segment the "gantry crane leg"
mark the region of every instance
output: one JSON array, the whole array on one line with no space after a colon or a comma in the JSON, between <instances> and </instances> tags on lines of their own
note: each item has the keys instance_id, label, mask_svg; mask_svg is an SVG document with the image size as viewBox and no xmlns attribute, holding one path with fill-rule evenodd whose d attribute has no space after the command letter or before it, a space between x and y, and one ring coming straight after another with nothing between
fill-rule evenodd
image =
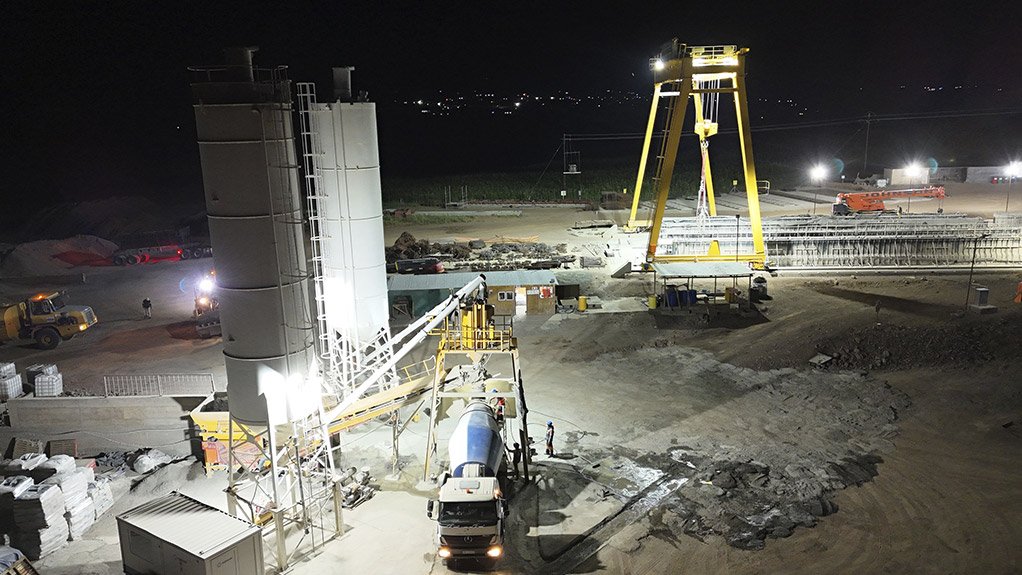
<instances>
[{"instance_id":1,"label":"gantry crane leg","mask_svg":"<svg viewBox=\"0 0 1022 575\"><path fill-rule=\"evenodd\" d=\"M655 259L657 245L668 198L684 120L692 85L690 78L683 78L678 82L679 92L670 118L665 136L666 142L661 168L658 172L657 191L656 203L650 229L650 233L646 256L646 262L651 262Z\"/></svg>"},{"instance_id":2,"label":"gantry crane leg","mask_svg":"<svg viewBox=\"0 0 1022 575\"><path fill-rule=\"evenodd\" d=\"M756 261L761 263L765 261L765 246L763 238L762 223L758 195L758 188L752 147L751 130L749 122L748 105L744 79L744 57L740 61L740 69L733 77L732 81L734 86L735 102L741 148L747 198L753 243L753 253Z\"/></svg>"},{"instance_id":3,"label":"gantry crane leg","mask_svg":"<svg viewBox=\"0 0 1022 575\"><path fill-rule=\"evenodd\" d=\"M661 84L655 84L652 102L643 144L635 187L634 186L632 205L627 227L631 229L641 227L641 223L637 221L637 214L651 141L654 130L656 117L658 109L661 91Z\"/></svg>"}]
</instances>

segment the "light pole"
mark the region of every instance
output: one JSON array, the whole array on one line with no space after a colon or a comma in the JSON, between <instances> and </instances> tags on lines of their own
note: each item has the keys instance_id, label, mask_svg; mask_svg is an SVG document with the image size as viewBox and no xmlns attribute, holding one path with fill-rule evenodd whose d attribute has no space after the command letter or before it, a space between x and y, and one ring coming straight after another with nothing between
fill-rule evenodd
<instances>
[{"instance_id":1,"label":"light pole","mask_svg":"<svg viewBox=\"0 0 1022 575\"><path fill-rule=\"evenodd\" d=\"M822 165L818 164L810 169L809 174L811 181L817 184L816 190L814 192L813 211L813 215L816 216L816 203L818 194L822 187L822 181L827 177L827 169Z\"/></svg>"},{"instance_id":2,"label":"light pole","mask_svg":"<svg viewBox=\"0 0 1022 575\"><path fill-rule=\"evenodd\" d=\"M967 285L965 304L965 309L968 310L969 301L971 294L973 274L978 247L978 240L987 238L990 234L983 234L974 238L974 247L969 277Z\"/></svg>"},{"instance_id":3,"label":"light pole","mask_svg":"<svg viewBox=\"0 0 1022 575\"><path fill-rule=\"evenodd\" d=\"M1011 186L1015 178L1022 176L1022 162L1017 161L1013 161L1005 168L1005 174L1008 179L1008 185L1006 193L1005 211L1007 214L1009 203Z\"/></svg>"},{"instance_id":4,"label":"light pole","mask_svg":"<svg viewBox=\"0 0 1022 575\"><path fill-rule=\"evenodd\" d=\"M740 231L740 218L741 218L740 214L736 214L736 238L735 257L735 261L738 262L739 260L739 253Z\"/></svg>"}]
</instances>

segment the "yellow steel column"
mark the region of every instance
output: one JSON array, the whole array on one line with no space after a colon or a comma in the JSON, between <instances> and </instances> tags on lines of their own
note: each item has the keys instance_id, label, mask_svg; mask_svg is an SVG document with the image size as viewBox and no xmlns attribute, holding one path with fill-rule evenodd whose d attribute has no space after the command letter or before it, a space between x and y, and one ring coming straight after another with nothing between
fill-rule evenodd
<instances>
[{"instance_id":1,"label":"yellow steel column","mask_svg":"<svg viewBox=\"0 0 1022 575\"><path fill-rule=\"evenodd\" d=\"M679 82L679 94L669 121L661 168L657 175L659 179L656 203L651 225L650 233L646 256L646 263L652 263L656 254L656 250L670 188L687 106L692 89L690 80L691 76L690 70L687 70Z\"/></svg>"},{"instance_id":2,"label":"yellow steel column","mask_svg":"<svg viewBox=\"0 0 1022 575\"><path fill-rule=\"evenodd\" d=\"M642 191L642 182L646 175L646 159L649 155L649 145L653 138L653 128L656 123L656 109L660 102L660 88L661 84L653 84L653 102L649 108L649 122L646 123L646 137L643 141L642 146L642 155L639 159L639 174L636 178L636 185L632 201L632 212L629 216L629 228L635 228L638 223L636 220L636 215L639 210L639 197Z\"/></svg>"},{"instance_id":3,"label":"yellow steel column","mask_svg":"<svg viewBox=\"0 0 1022 575\"><path fill-rule=\"evenodd\" d=\"M735 91L735 102L742 156L746 189L753 242L753 251L757 262L765 262L765 247L763 237L761 216L758 195L757 179L755 171L748 111L748 105L744 81L745 67L744 53L738 55L739 61L739 71L734 75L733 80Z\"/></svg>"},{"instance_id":4,"label":"yellow steel column","mask_svg":"<svg viewBox=\"0 0 1022 575\"><path fill-rule=\"evenodd\" d=\"M701 126L704 119L702 112L702 99L700 93L694 92L692 95L695 111L696 127L696 133L699 137L700 143L700 149L703 174L705 182L709 212L709 216L716 216L715 200L712 181L712 176L708 152L708 139L706 135L706 130ZM698 89L698 87L693 79L693 86Z\"/></svg>"},{"instance_id":5,"label":"yellow steel column","mask_svg":"<svg viewBox=\"0 0 1022 575\"><path fill-rule=\"evenodd\" d=\"M636 221L637 211L640 200L640 196L645 170L659 102L661 89L661 83L654 84L654 90L651 107L640 160L636 182L633 193L633 199L629 219L627 225L629 228L636 227Z\"/></svg>"}]
</instances>

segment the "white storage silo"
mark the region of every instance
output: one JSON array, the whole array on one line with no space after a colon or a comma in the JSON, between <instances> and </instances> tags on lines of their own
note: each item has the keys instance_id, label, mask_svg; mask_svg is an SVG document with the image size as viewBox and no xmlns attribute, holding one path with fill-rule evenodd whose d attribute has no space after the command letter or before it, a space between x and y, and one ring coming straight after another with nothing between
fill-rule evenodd
<instances>
[{"instance_id":1,"label":"white storage silo","mask_svg":"<svg viewBox=\"0 0 1022 575\"><path fill-rule=\"evenodd\" d=\"M375 104L367 102L336 102L329 104L315 104L311 111L312 127L318 142L317 158L322 234L322 265L325 321L327 329L352 345L355 359L359 351L376 342L382 334L388 334L388 306L382 213L382 204Z\"/></svg>"},{"instance_id":2,"label":"white storage silo","mask_svg":"<svg viewBox=\"0 0 1022 575\"><path fill-rule=\"evenodd\" d=\"M308 296L307 264L291 115L290 85L283 68L254 69L251 62L252 49L227 50L227 66L193 69L200 77L192 86L199 147L210 232L217 275L230 412L236 420L253 425L279 424L303 418L314 411L320 398L318 390L310 387L308 375L314 370L313 334Z\"/></svg>"}]
</instances>

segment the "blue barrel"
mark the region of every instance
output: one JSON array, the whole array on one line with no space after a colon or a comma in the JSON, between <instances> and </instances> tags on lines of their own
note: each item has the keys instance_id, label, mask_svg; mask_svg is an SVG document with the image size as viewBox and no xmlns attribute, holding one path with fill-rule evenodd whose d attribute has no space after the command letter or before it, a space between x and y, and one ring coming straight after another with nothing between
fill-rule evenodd
<instances>
[{"instance_id":1,"label":"blue barrel","mask_svg":"<svg viewBox=\"0 0 1022 575\"><path fill-rule=\"evenodd\" d=\"M688 295L687 297L689 305L693 305L697 303L697 290L691 289L686 291Z\"/></svg>"},{"instance_id":2,"label":"blue barrel","mask_svg":"<svg viewBox=\"0 0 1022 575\"><path fill-rule=\"evenodd\" d=\"M679 293L675 286L667 286L666 296L667 306L670 307L679 307Z\"/></svg>"}]
</instances>

